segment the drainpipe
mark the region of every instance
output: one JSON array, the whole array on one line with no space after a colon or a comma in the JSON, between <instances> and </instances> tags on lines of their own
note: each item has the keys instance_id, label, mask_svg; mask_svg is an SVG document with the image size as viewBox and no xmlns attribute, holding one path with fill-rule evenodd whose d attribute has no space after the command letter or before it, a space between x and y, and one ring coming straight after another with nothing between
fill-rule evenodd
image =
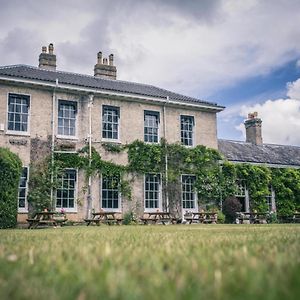
<instances>
[{"instance_id":1,"label":"drainpipe","mask_svg":"<svg viewBox=\"0 0 300 300\"><path fill-rule=\"evenodd\" d=\"M168 162L167 149L167 145L165 144L165 181L165 189L166 205L166 209L168 212L170 208L169 205L168 186ZM164 136L165 142L167 142L166 133L167 130L166 125L166 104L169 103L169 96L167 96L167 99L165 103L164 102L163 111L163 115L164 127L163 125Z\"/></svg>"},{"instance_id":2,"label":"drainpipe","mask_svg":"<svg viewBox=\"0 0 300 300\"><path fill-rule=\"evenodd\" d=\"M89 112L89 130L88 137L89 155L89 168L91 168L92 158L92 111L94 95L93 94L89 94L89 100L88 104ZM92 204L92 192L91 188L92 182L92 178L90 174L88 180L88 184L87 209L87 218L90 218L91 216Z\"/></svg>"},{"instance_id":3,"label":"drainpipe","mask_svg":"<svg viewBox=\"0 0 300 300\"><path fill-rule=\"evenodd\" d=\"M54 173L54 158L55 138L55 122L56 102L56 90L58 86L58 79L56 79L56 83L53 91L52 98L52 110L51 123L52 131L51 150L51 188L50 195L51 205L53 209L55 209L55 205L53 197L53 193Z\"/></svg>"}]
</instances>

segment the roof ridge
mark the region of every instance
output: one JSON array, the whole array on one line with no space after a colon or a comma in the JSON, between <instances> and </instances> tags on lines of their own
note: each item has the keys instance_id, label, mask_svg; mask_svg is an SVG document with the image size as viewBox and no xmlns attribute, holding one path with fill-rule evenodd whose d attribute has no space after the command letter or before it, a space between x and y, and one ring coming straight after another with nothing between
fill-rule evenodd
<instances>
[{"instance_id":1,"label":"roof ridge","mask_svg":"<svg viewBox=\"0 0 300 300\"><path fill-rule=\"evenodd\" d=\"M272 143L263 143L262 145L258 145L248 142L245 141L231 140L218 138L218 141L233 142L233 143L248 144L258 146L274 146L289 147L300 148L300 146L296 145L288 145Z\"/></svg>"}]
</instances>

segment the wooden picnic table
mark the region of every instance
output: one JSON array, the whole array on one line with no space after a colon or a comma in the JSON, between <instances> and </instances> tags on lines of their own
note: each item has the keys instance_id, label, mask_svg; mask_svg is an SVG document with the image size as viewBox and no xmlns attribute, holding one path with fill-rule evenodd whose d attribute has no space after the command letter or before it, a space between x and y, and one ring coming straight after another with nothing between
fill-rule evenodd
<instances>
[{"instance_id":1,"label":"wooden picnic table","mask_svg":"<svg viewBox=\"0 0 300 300\"><path fill-rule=\"evenodd\" d=\"M269 215L269 213L267 212L238 212L237 215L237 217L240 223L243 224L267 224L267 219Z\"/></svg>"},{"instance_id":2,"label":"wooden picnic table","mask_svg":"<svg viewBox=\"0 0 300 300\"><path fill-rule=\"evenodd\" d=\"M115 224L119 225L122 223L123 219L124 218L120 217L117 216L121 214L119 212L111 211L103 211L99 212L96 212L92 213L92 218L90 219L84 219L88 226L93 223L97 224L95 225L100 225L100 223L102 223L110 225Z\"/></svg>"},{"instance_id":3,"label":"wooden picnic table","mask_svg":"<svg viewBox=\"0 0 300 300\"><path fill-rule=\"evenodd\" d=\"M170 212L162 212L160 211L156 212L145 212L143 217L139 219L146 225L149 224L155 224L160 223L164 225L169 224L173 224L177 222L177 218L173 217Z\"/></svg>"},{"instance_id":4,"label":"wooden picnic table","mask_svg":"<svg viewBox=\"0 0 300 300\"><path fill-rule=\"evenodd\" d=\"M207 212L203 211L205 212L192 212L192 216L190 217L185 217L185 219L189 224L196 223L207 223L216 224L217 222L217 213L215 212Z\"/></svg>"},{"instance_id":5,"label":"wooden picnic table","mask_svg":"<svg viewBox=\"0 0 300 300\"><path fill-rule=\"evenodd\" d=\"M65 223L67 221L66 217L64 213L60 213L55 211L41 211L43 212L38 212L33 216L35 217L27 219L28 224L29 222L29 227L27 228L32 229L36 228L40 225L45 225L52 226L56 227L57 225L61 225ZM59 217L55 217L58 215L59 215Z\"/></svg>"}]
</instances>

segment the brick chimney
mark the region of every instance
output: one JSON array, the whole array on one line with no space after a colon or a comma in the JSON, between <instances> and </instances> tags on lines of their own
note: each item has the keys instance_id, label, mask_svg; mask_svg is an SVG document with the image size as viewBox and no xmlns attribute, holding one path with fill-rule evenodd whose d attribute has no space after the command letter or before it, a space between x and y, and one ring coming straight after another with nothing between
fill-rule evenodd
<instances>
[{"instance_id":1,"label":"brick chimney","mask_svg":"<svg viewBox=\"0 0 300 300\"><path fill-rule=\"evenodd\" d=\"M258 113L256 112L252 113L250 113L248 114L248 118L244 123L246 130L246 142L253 143L251 144L261 145L263 144L261 127L262 121L259 117L258 119Z\"/></svg>"},{"instance_id":2,"label":"brick chimney","mask_svg":"<svg viewBox=\"0 0 300 300\"><path fill-rule=\"evenodd\" d=\"M113 58L114 58L113 54L110 54L109 56L109 60L106 59L108 58L103 58L102 60L102 52L98 52L97 59L97 63L94 67L94 76L97 77L107 79L111 79L116 80L117 70L115 66L113 64Z\"/></svg>"},{"instance_id":3,"label":"brick chimney","mask_svg":"<svg viewBox=\"0 0 300 300\"><path fill-rule=\"evenodd\" d=\"M55 71L56 69L56 56L54 53L54 47L52 43L50 43L48 47L48 54L47 51L47 47L45 46L42 47L42 52L39 56L39 68L48 70L52 70Z\"/></svg>"}]
</instances>

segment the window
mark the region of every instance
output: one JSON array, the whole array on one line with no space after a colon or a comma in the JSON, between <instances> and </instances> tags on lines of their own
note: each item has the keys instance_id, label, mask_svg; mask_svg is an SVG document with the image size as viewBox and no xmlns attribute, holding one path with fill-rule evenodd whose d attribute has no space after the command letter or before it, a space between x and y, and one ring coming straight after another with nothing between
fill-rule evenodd
<instances>
[{"instance_id":1,"label":"window","mask_svg":"<svg viewBox=\"0 0 300 300\"><path fill-rule=\"evenodd\" d=\"M157 143L159 139L159 112L149 111L145 111L144 114L144 141L147 142L153 143Z\"/></svg>"},{"instance_id":2,"label":"window","mask_svg":"<svg viewBox=\"0 0 300 300\"><path fill-rule=\"evenodd\" d=\"M267 202L269 212L271 212L273 209L273 202L272 204L273 200L273 191L272 186L269 186L268 188L268 192L269 192L267 196L266 197L266 204Z\"/></svg>"},{"instance_id":3,"label":"window","mask_svg":"<svg viewBox=\"0 0 300 300\"><path fill-rule=\"evenodd\" d=\"M27 194L28 176L28 169L27 167L23 167L23 168L19 183L18 204L18 207L19 211L26 210L27 210Z\"/></svg>"},{"instance_id":4,"label":"window","mask_svg":"<svg viewBox=\"0 0 300 300\"><path fill-rule=\"evenodd\" d=\"M101 207L105 209L110 209L115 210L119 209L119 195L120 177L118 176L103 176L102 179L102 203Z\"/></svg>"},{"instance_id":5,"label":"window","mask_svg":"<svg viewBox=\"0 0 300 300\"><path fill-rule=\"evenodd\" d=\"M193 146L194 125L194 117L192 116L186 116L182 115L181 118L181 144L184 145L189 146Z\"/></svg>"},{"instance_id":6,"label":"window","mask_svg":"<svg viewBox=\"0 0 300 300\"><path fill-rule=\"evenodd\" d=\"M118 107L104 106L103 105L102 120L102 137L106 139L113 139L118 140L119 136L119 119L120 115Z\"/></svg>"},{"instance_id":7,"label":"window","mask_svg":"<svg viewBox=\"0 0 300 300\"><path fill-rule=\"evenodd\" d=\"M154 210L160 209L160 175L158 174L146 174L145 177L145 209Z\"/></svg>"},{"instance_id":8,"label":"window","mask_svg":"<svg viewBox=\"0 0 300 300\"><path fill-rule=\"evenodd\" d=\"M76 209L75 208L75 196L76 188L77 174L76 170L71 169L67 169L64 173L59 179L59 188L57 189L56 200L56 208Z\"/></svg>"},{"instance_id":9,"label":"window","mask_svg":"<svg viewBox=\"0 0 300 300\"><path fill-rule=\"evenodd\" d=\"M246 185L244 180L238 180L237 183L237 190L235 195L237 199L238 199L241 204L241 211L245 212L247 211L246 206Z\"/></svg>"},{"instance_id":10,"label":"window","mask_svg":"<svg viewBox=\"0 0 300 300\"><path fill-rule=\"evenodd\" d=\"M25 95L9 94L8 99L8 130L14 131L27 132L28 132L28 121L29 115L30 97Z\"/></svg>"},{"instance_id":11,"label":"window","mask_svg":"<svg viewBox=\"0 0 300 300\"><path fill-rule=\"evenodd\" d=\"M58 133L59 135L68 136L76 136L76 123L77 107L77 103L73 101L69 101L59 100L58 115Z\"/></svg>"},{"instance_id":12,"label":"window","mask_svg":"<svg viewBox=\"0 0 300 300\"><path fill-rule=\"evenodd\" d=\"M194 186L196 178L195 176L189 175L182 175L182 205L183 209L195 209L196 207L196 194L194 190Z\"/></svg>"}]
</instances>

